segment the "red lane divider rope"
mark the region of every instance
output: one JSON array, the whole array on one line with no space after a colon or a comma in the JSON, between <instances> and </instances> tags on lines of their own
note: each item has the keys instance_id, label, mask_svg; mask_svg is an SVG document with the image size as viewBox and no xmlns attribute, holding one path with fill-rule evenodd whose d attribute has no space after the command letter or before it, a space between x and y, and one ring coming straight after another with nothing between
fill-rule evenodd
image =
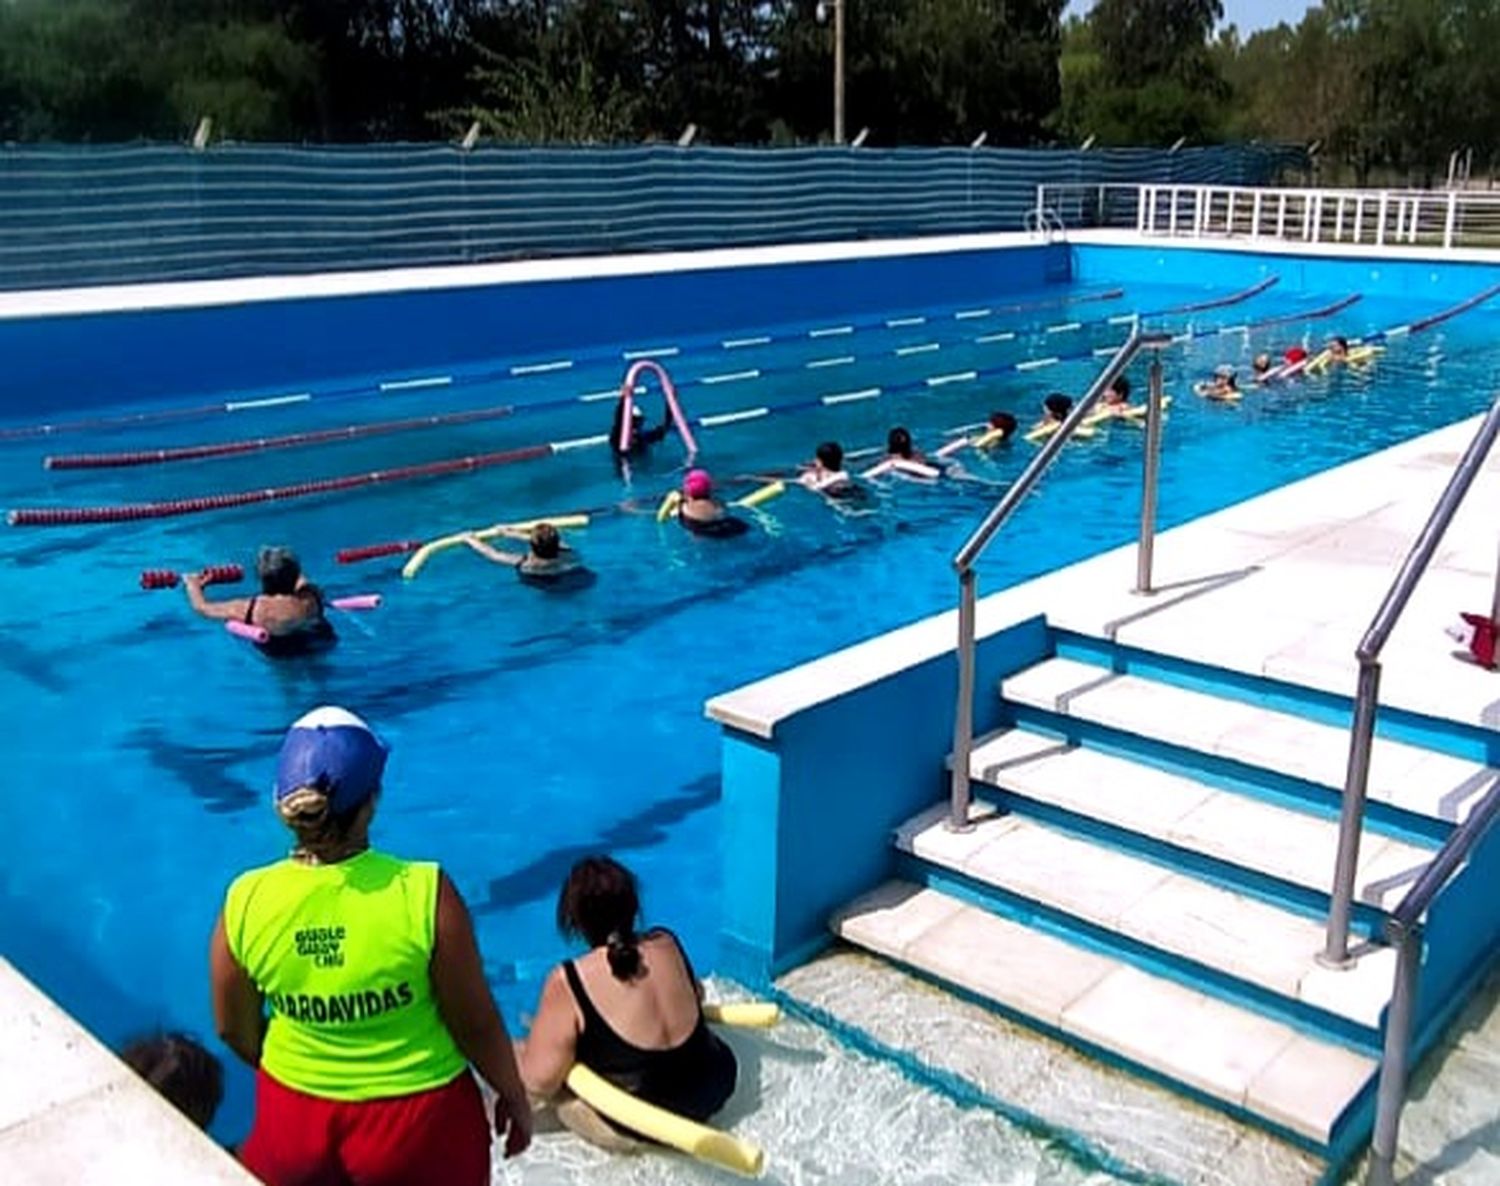
<instances>
[{"instance_id":1,"label":"red lane divider rope","mask_svg":"<svg viewBox=\"0 0 1500 1186\"><path fill-rule=\"evenodd\" d=\"M363 438L428 428L492 421L512 415L515 410L514 404L475 410L441 414L362 425L351 425L284 435L199 445L126 452L48 456L43 463L47 470L66 470L129 467L211 458L218 458L276 449Z\"/></svg>"},{"instance_id":2,"label":"red lane divider rope","mask_svg":"<svg viewBox=\"0 0 1500 1186\"><path fill-rule=\"evenodd\" d=\"M244 571L242 565L232 564L212 565L201 570L200 574L204 586L225 583L236 583L243 579ZM140 587L144 590L151 590L177 587L181 579L181 574L174 570L166 569L144 570L139 577Z\"/></svg>"},{"instance_id":3,"label":"red lane divider rope","mask_svg":"<svg viewBox=\"0 0 1500 1186\"><path fill-rule=\"evenodd\" d=\"M73 508L22 508L9 511L8 520L11 526L65 526L138 521L206 512L343 491L367 486L472 471L552 455L552 446L547 444L341 477L315 480L279 487L149 503Z\"/></svg>"}]
</instances>

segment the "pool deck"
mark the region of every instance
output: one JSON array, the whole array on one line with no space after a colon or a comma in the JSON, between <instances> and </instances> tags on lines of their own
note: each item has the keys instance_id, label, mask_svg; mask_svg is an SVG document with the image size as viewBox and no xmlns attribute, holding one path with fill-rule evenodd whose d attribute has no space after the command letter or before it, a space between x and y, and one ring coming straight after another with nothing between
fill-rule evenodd
<instances>
[{"instance_id":1,"label":"pool deck","mask_svg":"<svg viewBox=\"0 0 1500 1186\"><path fill-rule=\"evenodd\" d=\"M192 1124L4 959L0 957L0 1130L0 1181L19 1186L81 1186L148 1182L161 1186L253 1186L255 1180L225 1151Z\"/></svg>"}]
</instances>

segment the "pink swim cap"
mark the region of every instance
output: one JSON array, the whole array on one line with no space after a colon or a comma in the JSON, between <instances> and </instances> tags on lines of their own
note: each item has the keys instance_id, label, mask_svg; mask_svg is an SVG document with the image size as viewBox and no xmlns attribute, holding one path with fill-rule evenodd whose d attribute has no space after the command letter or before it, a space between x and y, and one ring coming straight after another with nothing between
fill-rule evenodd
<instances>
[{"instance_id":1,"label":"pink swim cap","mask_svg":"<svg viewBox=\"0 0 1500 1186\"><path fill-rule=\"evenodd\" d=\"M690 499L705 499L712 496L712 481L708 471L701 469L694 469L687 473L683 482L683 494Z\"/></svg>"}]
</instances>

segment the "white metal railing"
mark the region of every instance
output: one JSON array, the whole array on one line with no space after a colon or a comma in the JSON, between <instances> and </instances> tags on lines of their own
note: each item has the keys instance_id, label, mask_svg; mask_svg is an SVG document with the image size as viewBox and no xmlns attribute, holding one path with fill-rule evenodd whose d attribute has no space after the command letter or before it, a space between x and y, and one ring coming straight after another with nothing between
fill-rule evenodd
<instances>
[{"instance_id":1,"label":"white metal railing","mask_svg":"<svg viewBox=\"0 0 1500 1186\"><path fill-rule=\"evenodd\" d=\"M1142 235L1178 238L1272 240L1369 246L1500 247L1500 193L1445 190L1276 188L1223 185L1144 184L1140 185L1040 185L1037 192L1037 212L1052 212L1074 228L1133 229Z\"/></svg>"}]
</instances>

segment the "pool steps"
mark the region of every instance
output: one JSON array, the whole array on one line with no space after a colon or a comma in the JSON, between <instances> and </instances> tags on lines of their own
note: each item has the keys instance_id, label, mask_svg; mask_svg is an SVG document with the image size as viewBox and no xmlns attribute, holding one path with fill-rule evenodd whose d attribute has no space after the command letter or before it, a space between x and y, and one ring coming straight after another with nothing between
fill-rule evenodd
<instances>
[{"instance_id":1,"label":"pool steps","mask_svg":"<svg viewBox=\"0 0 1500 1186\"><path fill-rule=\"evenodd\" d=\"M1354 968L1335 972L1319 965L1348 742L1348 702L1331 691L1227 670L1073 631L1051 629L1051 655L1001 682L1001 727L976 740L970 768L976 797L972 831L949 833L944 802L902 823L893 835L893 878L838 911L830 923L839 936L1003 1013L1311 1149L1336 1168L1368 1136L1384 1011L1391 991L1395 953L1379 940L1381 923L1451 830L1500 774L1488 761L1495 734L1410 713L1382 713L1358 869Z\"/></svg>"}]
</instances>

